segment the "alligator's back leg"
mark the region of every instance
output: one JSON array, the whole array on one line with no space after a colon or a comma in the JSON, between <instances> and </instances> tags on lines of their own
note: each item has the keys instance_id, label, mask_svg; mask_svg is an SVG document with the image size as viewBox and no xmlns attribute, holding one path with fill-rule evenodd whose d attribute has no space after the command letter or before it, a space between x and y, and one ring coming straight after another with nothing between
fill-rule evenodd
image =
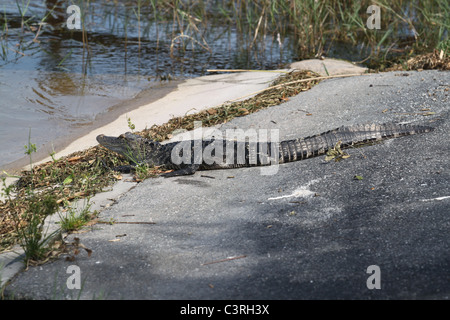
<instances>
[{"instance_id":1,"label":"alligator's back leg","mask_svg":"<svg viewBox=\"0 0 450 320\"><path fill-rule=\"evenodd\" d=\"M181 169L166 173L160 175L166 178L169 177L179 176L186 175L191 175L193 174L199 169L200 165L198 164L192 164Z\"/></svg>"}]
</instances>

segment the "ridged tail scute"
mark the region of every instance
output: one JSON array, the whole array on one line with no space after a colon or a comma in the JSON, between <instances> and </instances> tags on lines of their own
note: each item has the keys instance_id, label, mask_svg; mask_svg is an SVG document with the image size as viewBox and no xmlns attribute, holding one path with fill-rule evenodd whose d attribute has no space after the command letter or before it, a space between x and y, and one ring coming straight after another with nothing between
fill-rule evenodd
<instances>
[{"instance_id":1,"label":"ridged tail scute","mask_svg":"<svg viewBox=\"0 0 450 320\"><path fill-rule=\"evenodd\" d=\"M365 125L358 125L338 128L327 132L312 136L293 140L283 141L280 144L280 149L279 162L282 163L296 161L306 159L325 154L331 149L333 149L340 140L342 149L363 144L371 143L388 139L429 132L435 128L424 126L400 124L367 124Z\"/></svg>"}]
</instances>

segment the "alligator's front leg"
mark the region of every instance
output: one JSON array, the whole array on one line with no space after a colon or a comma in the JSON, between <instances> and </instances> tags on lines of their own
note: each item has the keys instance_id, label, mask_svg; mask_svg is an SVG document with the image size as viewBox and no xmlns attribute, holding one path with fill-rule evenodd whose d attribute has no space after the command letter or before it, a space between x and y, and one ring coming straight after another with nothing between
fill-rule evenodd
<instances>
[{"instance_id":1,"label":"alligator's front leg","mask_svg":"<svg viewBox=\"0 0 450 320\"><path fill-rule=\"evenodd\" d=\"M117 166L112 168L113 171L118 171L116 172L124 173L126 174L131 173L136 170L136 166L134 165L120 165L122 166Z\"/></svg>"},{"instance_id":2,"label":"alligator's front leg","mask_svg":"<svg viewBox=\"0 0 450 320\"><path fill-rule=\"evenodd\" d=\"M198 164L192 164L178 170L162 174L161 175L161 176L166 178L170 177L186 175L191 175L193 174L199 169L200 165Z\"/></svg>"},{"instance_id":3,"label":"alligator's front leg","mask_svg":"<svg viewBox=\"0 0 450 320\"><path fill-rule=\"evenodd\" d=\"M102 159L101 161L105 169L115 171L122 173L130 173L134 171L135 171L135 165L123 165L112 167L112 168L107 165L106 164L104 160Z\"/></svg>"}]
</instances>

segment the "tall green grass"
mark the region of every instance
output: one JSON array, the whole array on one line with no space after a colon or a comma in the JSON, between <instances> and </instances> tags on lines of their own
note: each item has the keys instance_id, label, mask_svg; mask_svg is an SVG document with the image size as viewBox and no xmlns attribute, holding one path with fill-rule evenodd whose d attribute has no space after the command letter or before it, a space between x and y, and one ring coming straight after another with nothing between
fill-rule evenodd
<instances>
[{"instance_id":1,"label":"tall green grass","mask_svg":"<svg viewBox=\"0 0 450 320\"><path fill-rule=\"evenodd\" d=\"M448 0L389 0L350 0L346 1L328 0L231 0L227 1L209 0L132 0L125 2L118 1L82 0L75 0L72 2L81 6L83 14L83 38L84 48L89 54L88 36L91 23L99 12L92 9L92 3L101 4L104 22L108 21L111 28L110 32L123 37L125 46L127 46L129 29L137 30L138 51L141 55L141 41L154 40L156 30L156 51L162 46L170 47L171 58L183 58L188 50L214 51L213 43L220 37L234 40L230 44L234 49L249 53L252 58L262 54L268 45L281 51L292 50L298 60L323 55L336 56L336 48L342 47L346 48L351 47L356 56L370 63L375 63L399 57L404 57L437 49L449 52L450 5ZM366 25L369 15L365 12L370 5L378 5L381 9L381 29L369 30ZM18 11L22 18L22 29L27 27L31 19L25 15L30 11L29 0L16 0ZM5 58L7 43L4 41L8 33L8 21L5 14L0 22L3 26L1 56Z\"/></svg>"},{"instance_id":2,"label":"tall green grass","mask_svg":"<svg viewBox=\"0 0 450 320\"><path fill-rule=\"evenodd\" d=\"M405 1L401 0L351 0L347 1L327 0L280 0L276 1L260 0L234 0L230 1L198 0L175 1L161 0L139 0L139 8L149 8L151 14L140 19L145 23L146 18L156 23L168 26L171 19L170 31L163 36L176 39L183 35L195 46L201 44L202 49L210 48L207 42L213 37L218 37L213 31L219 26L228 28L237 32L237 41L244 50L262 50L270 38L274 44L281 45L287 37L292 40L298 59L309 58L329 53L336 46L343 43L352 46L358 50L359 55L369 60L378 61L398 56L406 56L416 53L428 52L435 48L444 50L448 55L449 45L448 35L450 24L450 3L446 0ZM381 29L368 30L366 23L369 16L366 12L367 8L374 4L381 8Z\"/></svg>"},{"instance_id":3,"label":"tall green grass","mask_svg":"<svg viewBox=\"0 0 450 320\"><path fill-rule=\"evenodd\" d=\"M345 1L327 0L320 1L312 0L271 1L257 0L255 1L232 1L222 2L219 12L230 25L235 24L237 30L243 34L247 34L247 39L253 41L252 35L257 35L256 38L272 37L274 40L279 33L281 39L289 37L294 39L298 58L309 58L329 52L333 47L340 43L346 43L359 49L361 56L367 55L370 59L381 60L400 54L407 55L414 52L420 53L432 50L434 48L443 49L448 54L449 45L448 36L450 25L450 5L447 0L423 1L382 0L378 1L368 0ZM369 16L366 12L367 8L374 4L381 8L381 29L368 30L366 23Z\"/></svg>"}]
</instances>

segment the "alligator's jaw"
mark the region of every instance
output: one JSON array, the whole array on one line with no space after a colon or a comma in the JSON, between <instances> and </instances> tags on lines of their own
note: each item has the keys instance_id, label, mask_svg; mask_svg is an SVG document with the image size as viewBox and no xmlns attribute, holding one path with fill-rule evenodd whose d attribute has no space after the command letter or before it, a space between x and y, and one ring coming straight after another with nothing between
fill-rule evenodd
<instances>
[{"instance_id":1,"label":"alligator's jaw","mask_svg":"<svg viewBox=\"0 0 450 320\"><path fill-rule=\"evenodd\" d=\"M142 138L141 136L128 132L117 137L101 135L97 136L97 141L104 147L123 156L133 164L146 163L154 165L158 165L158 150L160 146L158 142Z\"/></svg>"},{"instance_id":2,"label":"alligator's jaw","mask_svg":"<svg viewBox=\"0 0 450 320\"><path fill-rule=\"evenodd\" d=\"M117 137L107 136L106 136L102 134L98 136L97 135L96 139L99 143L100 144L106 148L117 153L124 155L127 150L126 148L127 144L125 141Z\"/></svg>"}]
</instances>

